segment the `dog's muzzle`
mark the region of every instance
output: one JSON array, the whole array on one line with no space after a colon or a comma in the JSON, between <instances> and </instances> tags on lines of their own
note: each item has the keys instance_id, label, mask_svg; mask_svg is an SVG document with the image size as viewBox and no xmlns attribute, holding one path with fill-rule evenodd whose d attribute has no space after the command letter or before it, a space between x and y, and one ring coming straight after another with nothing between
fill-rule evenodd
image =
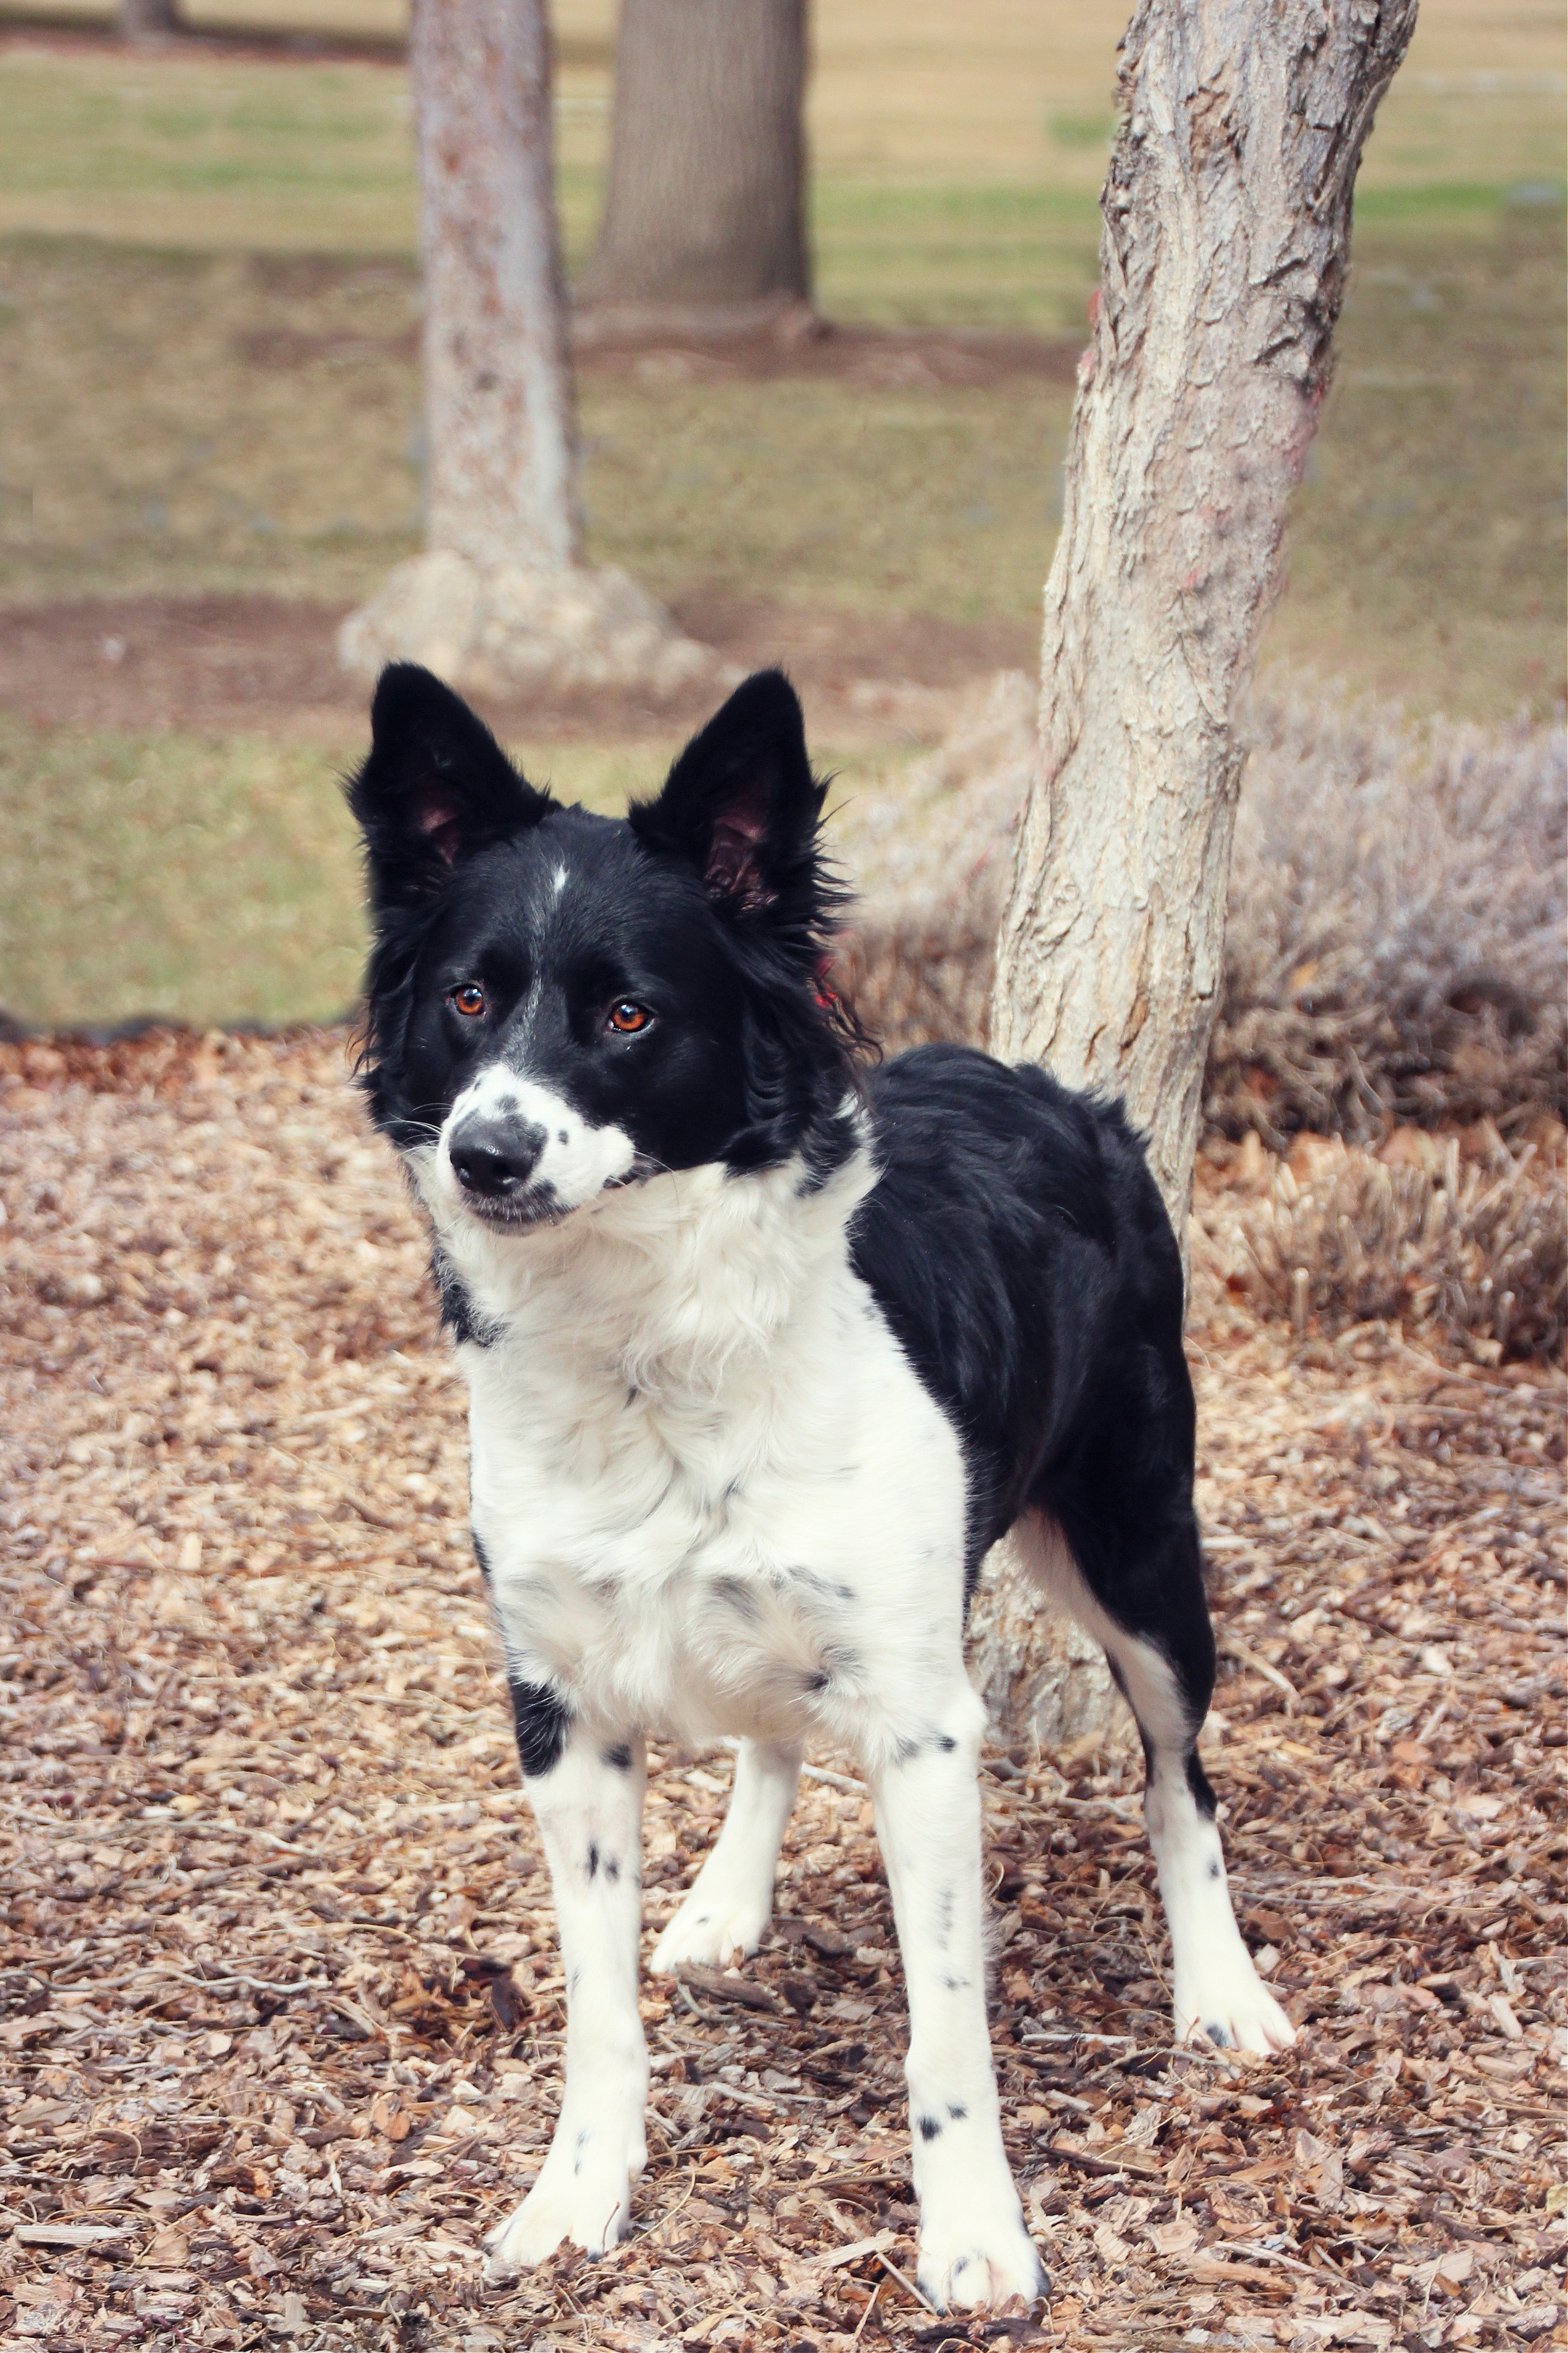
<instances>
[{"instance_id":1,"label":"dog's muzzle","mask_svg":"<svg viewBox=\"0 0 1568 2353\"><path fill-rule=\"evenodd\" d=\"M479 1208L506 1212L522 1208L548 1140L544 1128L528 1122L478 1118L464 1120L448 1140L447 1150L453 1171L465 1196Z\"/></svg>"}]
</instances>

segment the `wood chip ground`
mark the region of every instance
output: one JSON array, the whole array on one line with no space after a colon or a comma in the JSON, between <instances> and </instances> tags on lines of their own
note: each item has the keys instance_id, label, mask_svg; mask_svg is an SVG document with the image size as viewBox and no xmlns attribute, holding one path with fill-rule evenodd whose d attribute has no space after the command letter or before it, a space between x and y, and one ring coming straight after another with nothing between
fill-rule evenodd
<instances>
[{"instance_id":1,"label":"wood chip ground","mask_svg":"<svg viewBox=\"0 0 1568 2353\"><path fill-rule=\"evenodd\" d=\"M1045 2312L964 2328L918 2303L901 2078L903 1998L868 1807L850 1760L818 1758L788 1836L774 1935L744 1972L645 1987L654 2076L650 2153L629 2243L605 2262L569 2256L510 2287L481 2284L479 2243L538 2168L560 2092L562 1986L539 1848L521 1794L494 1634L466 1535L463 1400L426 1299L418 1222L349 1087L342 1037L4 1050L0 1192L4 1203L3 1949L0 1953L0 2346L118 2347L810 2348L982 2343L1407 2348L1562 2341L1568 2189L1563 2160L1563 1381L1556 1371L1440 1363L1379 1330L1305 1353L1226 1297L1194 1334L1205 1520L1225 1664L1205 1752L1220 1791L1240 1913L1304 2037L1269 2063L1170 2047L1162 1928L1128 1755L991 1756L984 1781L995 1926L994 2032L1010 2150L1053 2280ZM647 1841L649 1931L666 1917L721 1819L729 1758L654 1754Z\"/></svg>"}]
</instances>

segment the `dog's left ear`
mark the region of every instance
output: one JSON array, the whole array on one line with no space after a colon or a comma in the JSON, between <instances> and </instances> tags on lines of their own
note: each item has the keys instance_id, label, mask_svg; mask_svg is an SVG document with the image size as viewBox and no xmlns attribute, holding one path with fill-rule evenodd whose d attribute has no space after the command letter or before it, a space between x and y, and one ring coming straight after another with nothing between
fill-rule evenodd
<instances>
[{"instance_id":1,"label":"dog's left ear","mask_svg":"<svg viewBox=\"0 0 1568 2353\"><path fill-rule=\"evenodd\" d=\"M737 914L750 917L777 906L795 915L802 890L815 881L816 830L826 787L815 781L807 756L801 704L787 679L777 670L757 673L743 682L677 759L658 799L630 808L629 822L647 848L684 858L697 868L713 899Z\"/></svg>"}]
</instances>

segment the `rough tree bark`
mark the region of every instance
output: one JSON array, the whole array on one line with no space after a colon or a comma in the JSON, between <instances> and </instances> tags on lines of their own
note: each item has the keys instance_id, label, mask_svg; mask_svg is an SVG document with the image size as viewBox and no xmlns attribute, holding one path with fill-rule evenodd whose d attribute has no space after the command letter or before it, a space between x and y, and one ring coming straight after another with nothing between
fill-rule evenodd
<instances>
[{"instance_id":1,"label":"rough tree bark","mask_svg":"<svg viewBox=\"0 0 1568 2353\"><path fill-rule=\"evenodd\" d=\"M595 328L721 330L802 312L811 295L805 209L805 0L622 0L617 37L612 144L606 206L597 245L577 292Z\"/></svg>"},{"instance_id":2,"label":"rough tree bark","mask_svg":"<svg viewBox=\"0 0 1568 2353\"><path fill-rule=\"evenodd\" d=\"M426 555L398 567L370 603L345 621L338 643L345 667L371 678L391 659L418 659L456 684L499 692L614 686L671 693L710 663L623 574L584 569L575 483L577 449L554 193L550 45L543 0L415 0L410 43L425 285L424 360L426 435Z\"/></svg>"},{"instance_id":3,"label":"rough tree bark","mask_svg":"<svg viewBox=\"0 0 1568 2353\"><path fill-rule=\"evenodd\" d=\"M1045 594L1038 775L1019 832L1013 888L999 935L991 1040L999 1055L1044 1062L1064 1082L1119 1095L1149 1139L1152 1166L1184 1244L1207 1049L1215 1011L1235 806L1244 754L1235 719L1279 575L1283 522L1326 389L1348 261L1354 176L1376 107L1409 44L1417 0L1142 0L1121 46L1120 129L1102 199L1101 284L1073 417L1063 524ZM1070 1668L1010 1568L1001 1564L975 1641L994 1705L1042 1737L1058 1738L1063 1712L1088 1731L1096 1714L1088 1666ZM1100 1721L1115 1713L1108 1678L1100 1676Z\"/></svg>"}]
</instances>

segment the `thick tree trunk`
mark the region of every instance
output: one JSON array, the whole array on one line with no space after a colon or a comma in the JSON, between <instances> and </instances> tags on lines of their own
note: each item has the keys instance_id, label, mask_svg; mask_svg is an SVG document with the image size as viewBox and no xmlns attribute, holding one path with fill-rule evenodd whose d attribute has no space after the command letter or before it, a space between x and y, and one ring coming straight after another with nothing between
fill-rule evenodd
<instances>
[{"instance_id":1,"label":"thick tree trunk","mask_svg":"<svg viewBox=\"0 0 1568 2353\"><path fill-rule=\"evenodd\" d=\"M805 166L803 114L805 71L805 0L622 0L616 53L612 150L606 207L595 251L582 281L580 299L602 315L612 311L634 323L674 313L688 329L734 312L746 321L800 307L809 300L810 280L805 222Z\"/></svg>"},{"instance_id":2,"label":"thick tree trunk","mask_svg":"<svg viewBox=\"0 0 1568 2353\"><path fill-rule=\"evenodd\" d=\"M583 569L576 489L576 442L554 191L549 34L543 0L415 0L410 48L421 193L426 305L424 349L427 441L426 555L397 567L370 602L342 624L338 649L344 667L370 680L391 659L418 660L458 686L507 696L611 688L659 697L677 692L712 663L625 574Z\"/></svg>"},{"instance_id":3,"label":"thick tree trunk","mask_svg":"<svg viewBox=\"0 0 1568 2353\"><path fill-rule=\"evenodd\" d=\"M1073 420L1063 525L1046 591L1038 774L1018 837L1013 889L999 936L991 1039L998 1054L1043 1061L1064 1082L1120 1096L1149 1140L1152 1168L1184 1244L1206 1053L1215 1011L1234 812L1243 755L1234 721L1278 578L1284 519L1324 396L1348 260L1353 183L1366 133L1415 25L1416 0L1143 0L1122 43L1121 123L1102 201L1101 284ZM1048 1737L1054 1655L1027 1638L1012 1578L1005 1572L975 1634L994 1701Z\"/></svg>"},{"instance_id":4,"label":"thick tree trunk","mask_svg":"<svg viewBox=\"0 0 1568 2353\"><path fill-rule=\"evenodd\" d=\"M121 36L129 40L166 37L179 33L180 26L175 0L118 0L118 24Z\"/></svg>"}]
</instances>

